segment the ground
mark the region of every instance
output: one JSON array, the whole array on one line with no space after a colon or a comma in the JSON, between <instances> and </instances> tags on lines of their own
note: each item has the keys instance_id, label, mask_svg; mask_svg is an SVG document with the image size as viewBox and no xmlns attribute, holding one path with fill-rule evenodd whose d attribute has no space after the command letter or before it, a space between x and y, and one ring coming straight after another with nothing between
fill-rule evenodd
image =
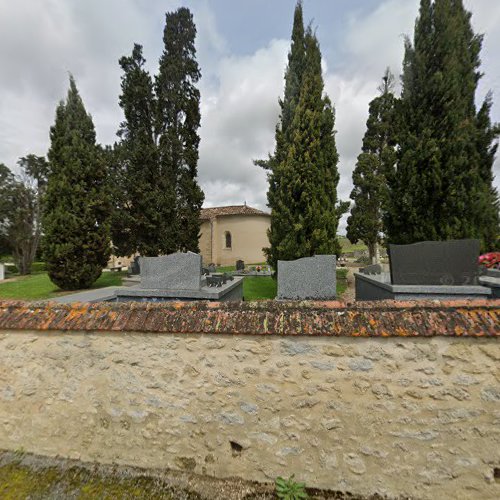
<instances>
[{"instance_id":1,"label":"ground","mask_svg":"<svg viewBox=\"0 0 500 500\"><path fill-rule=\"evenodd\" d=\"M341 245L342 249L343 252L346 253L350 252L367 250L367 246L362 242L360 241L355 244L353 244L345 237L339 237L339 241Z\"/></svg>"},{"instance_id":2,"label":"ground","mask_svg":"<svg viewBox=\"0 0 500 500\"><path fill-rule=\"evenodd\" d=\"M0 499L5 500L56 499L89 500L93 499L108 500L143 499L168 500L239 500L276 499L273 483L260 483L245 481L236 478L221 479L184 472L165 470L149 470L117 465L107 466L57 458L42 457L18 452L4 452L0 450ZM331 492L309 489L310 500L330 499L361 500L363 498L340 492ZM383 499L378 496L372 496L372 500Z\"/></svg>"},{"instance_id":3,"label":"ground","mask_svg":"<svg viewBox=\"0 0 500 500\"><path fill-rule=\"evenodd\" d=\"M68 292L60 289L50 281L47 273L41 273L25 276L19 276L9 279L4 282L0 283L0 299L35 300L41 300L50 299L70 293L74 293L77 291ZM101 288L111 286L120 286L126 273L112 272L106 272L101 275L92 288Z\"/></svg>"},{"instance_id":4,"label":"ground","mask_svg":"<svg viewBox=\"0 0 500 500\"><path fill-rule=\"evenodd\" d=\"M39 273L26 276L18 276L0 283L0 299L31 300L49 300L70 293L74 293L77 291L69 292L63 291L53 284L46 273ZM243 291L245 300L249 301L271 299L276 298L277 288L276 280L271 277L264 276L262 277L245 277L243 285ZM124 272L104 272L92 288L101 288L111 286L121 286L123 277L127 274ZM344 279L339 279L343 274L343 270L339 269L337 275L337 295L340 297L346 289L347 283ZM230 268L225 268L225 270L233 270Z\"/></svg>"}]
</instances>

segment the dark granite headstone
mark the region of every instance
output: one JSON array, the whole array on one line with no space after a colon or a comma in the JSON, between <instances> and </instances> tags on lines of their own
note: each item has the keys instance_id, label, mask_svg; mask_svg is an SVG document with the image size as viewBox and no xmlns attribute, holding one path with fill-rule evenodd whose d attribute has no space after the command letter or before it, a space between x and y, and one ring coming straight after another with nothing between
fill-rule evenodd
<instances>
[{"instance_id":1,"label":"dark granite headstone","mask_svg":"<svg viewBox=\"0 0 500 500\"><path fill-rule=\"evenodd\" d=\"M138 256L136 256L129 266L129 274L134 275L139 275L140 273L140 257Z\"/></svg>"},{"instance_id":2,"label":"dark granite headstone","mask_svg":"<svg viewBox=\"0 0 500 500\"><path fill-rule=\"evenodd\" d=\"M244 270L245 268L245 266L244 261L240 260L237 260L236 263L236 270L239 271Z\"/></svg>"},{"instance_id":3,"label":"dark granite headstone","mask_svg":"<svg viewBox=\"0 0 500 500\"><path fill-rule=\"evenodd\" d=\"M478 265L478 260L480 249L480 244L478 240L467 239L468 240L429 241L406 245L389 245L391 279L392 285L452 285L456 286L477 285L479 272Z\"/></svg>"}]
</instances>

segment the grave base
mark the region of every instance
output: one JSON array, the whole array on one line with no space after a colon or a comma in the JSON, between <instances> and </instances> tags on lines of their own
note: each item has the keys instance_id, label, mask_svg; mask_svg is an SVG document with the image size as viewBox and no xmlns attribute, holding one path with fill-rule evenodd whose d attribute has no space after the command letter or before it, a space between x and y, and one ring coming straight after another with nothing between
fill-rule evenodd
<instances>
[{"instance_id":1,"label":"grave base","mask_svg":"<svg viewBox=\"0 0 500 500\"><path fill-rule=\"evenodd\" d=\"M485 286L456 286L434 285L392 285L389 272L376 275L366 275L359 273L354 273L355 279L355 292L357 301L392 300L404 301L413 300L452 300L475 299L485 299L492 298L492 293L491 289Z\"/></svg>"}]
</instances>

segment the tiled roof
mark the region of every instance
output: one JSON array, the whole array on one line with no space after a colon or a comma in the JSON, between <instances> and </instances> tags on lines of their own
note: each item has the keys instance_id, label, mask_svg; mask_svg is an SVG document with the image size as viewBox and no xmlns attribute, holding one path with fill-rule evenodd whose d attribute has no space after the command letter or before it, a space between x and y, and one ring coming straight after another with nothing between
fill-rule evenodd
<instances>
[{"instance_id":1,"label":"tiled roof","mask_svg":"<svg viewBox=\"0 0 500 500\"><path fill-rule=\"evenodd\" d=\"M202 209L200 217L203 220L210 220L220 216L239 215L270 215L267 213L252 207L245 205L235 205L233 206L229 206L206 208Z\"/></svg>"},{"instance_id":2,"label":"tiled roof","mask_svg":"<svg viewBox=\"0 0 500 500\"><path fill-rule=\"evenodd\" d=\"M349 305L339 302L280 302L276 301L212 303L208 302L168 303L122 303L72 304L68 305L11 301L0 302L0 335L3 330L48 330L71 331L115 332L231 334L292 336L296 335L366 337L464 336L469 337L500 337L500 300L477 300L471 301L437 302L402 302L386 301L359 303Z\"/></svg>"}]
</instances>

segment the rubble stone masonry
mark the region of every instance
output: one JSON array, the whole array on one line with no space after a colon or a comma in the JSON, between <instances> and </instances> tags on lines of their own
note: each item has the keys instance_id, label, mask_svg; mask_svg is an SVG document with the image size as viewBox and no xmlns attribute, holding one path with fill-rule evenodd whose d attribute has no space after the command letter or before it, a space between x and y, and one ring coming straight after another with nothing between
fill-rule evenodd
<instances>
[{"instance_id":1,"label":"rubble stone masonry","mask_svg":"<svg viewBox=\"0 0 500 500\"><path fill-rule=\"evenodd\" d=\"M208 330L223 316L236 332L242 329L230 318L238 306L132 306L136 314L143 314L143 328L129 331L125 322L120 332L95 321L115 312L119 317L130 305L91 308L0 303L0 448L97 462L180 469L219 477L237 477L272 482L279 475L293 475L310 486L370 495L375 493L416 498L500 498L500 345L498 323L499 304L491 301L480 306L448 304L419 306L412 314L431 337L407 336L388 331L382 317L392 311L397 321L397 304L348 309L339 305L269 306L278 315L292 306L293 311L281 321L312 322L311 334L229 334L220 323L217 328L224 333L147 332L145 311L159 315L178 314L164 324L186 325L187 314L204 311ZM336 313L340 319L357 311L370 311L365 322L383 323L386 335L328 334L324 315ZM242 306L250 322L269 329L269 322L280 324L265 306ZM455 332L462 313L482 326L467 338L467 331ZM79 318L69 331L51 329L47 318ZM448 319L449 330L435 322L440 312ZM267 316L267 325L252 318L252 313ZM314 322L323 335L314 335Z\"/></svg>"}]
</instances>

